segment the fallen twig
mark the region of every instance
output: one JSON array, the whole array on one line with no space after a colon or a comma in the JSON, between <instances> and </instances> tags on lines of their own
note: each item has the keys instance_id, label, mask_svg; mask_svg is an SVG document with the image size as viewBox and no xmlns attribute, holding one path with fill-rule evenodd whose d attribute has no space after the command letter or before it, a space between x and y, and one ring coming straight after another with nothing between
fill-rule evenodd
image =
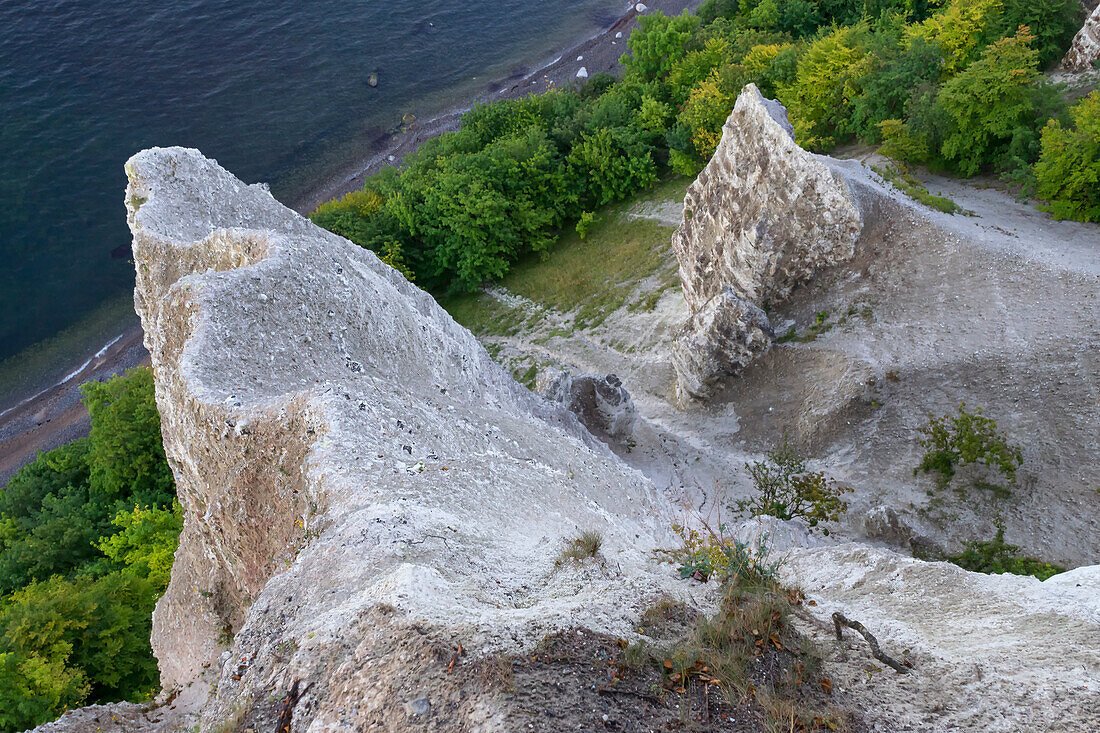
<instances>
[{"instance_id":1,"label":"fallen twig","mask_svg":"<svg viewBox=\"0 0 1100 733\"><path fill-rule=\"evenodd\" d=\"M843 641L842 627L846 626L860 633L868 643L871 649L873 657L886 664L901 674L907 674L911 671L902 664L882 652L876 638L860 622L847 619L840 611L832 613L836 634L838 641Z\"/></svg>"}]
</instances>

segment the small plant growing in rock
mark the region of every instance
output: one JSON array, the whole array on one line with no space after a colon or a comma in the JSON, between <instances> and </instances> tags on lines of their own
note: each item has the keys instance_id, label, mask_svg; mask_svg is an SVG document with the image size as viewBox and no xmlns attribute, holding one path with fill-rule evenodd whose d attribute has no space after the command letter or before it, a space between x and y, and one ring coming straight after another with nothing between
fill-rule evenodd
<instances>
[{"instance_id":1,"label":"small plant growing in rock","mask_svg":"<svg viewBox=\"0 0 1100 733\"><path fill-rule=\"evenodd\" d=\"M850 487L839 485L822 472L807 471L805 460L786 443L765 453L765 460L746 465L754 484L755 494L748 499L737 502L730 507L733 511L754 516L769 515L784 520L803 518L812 528L825 521L836 521L847 511L848 505L842 498L842 494L853 491Z\"/></svg>"},{"instance_id":2,"label":"small plant growing in rock","mask_svg":"<svg viewBox=\"0 0 1100 733\"><path fill-rule=\"evenodd\" d=\"M659 554L679 565L680 576L685 579L690 578L705 582L713 577L723 583L728 582L746 581L758 584L775 583L780 562L769 560L769 550L766 545L767 535L761 535L754 546L726 535L724 526L720 526L718 532L689 529L681 525L674 525L673 529L683 541L683 547L676 550L658 550Z\"/></svg>"},{"instance_id":3,"label":"small plant growing in rock","mask_svg":"<svg viewBox=\"0 0 1100 733\"><path fill-rule=\"evenodd\" d=\"M957 415L930 416L928 424L919 429L923 436L919 443L926 451L919 466L914 472L937 472L940 486L945 486L954 476L957 468L976 462L998 471L1010 482L1014 482L1023 459L1021 450L1008 442L1007 436L998 431L996 421L984 416L980 407L969 413L965 408L965 403L961 403Z\"/></svg>"},{"instance_id":4,"label":"small plant growing in rock","mask_svg":"<svg viewBox=\"0 0 1100 733\"><path fill-rule=\"evenodd\" d=\"M598 220L594 213L585 211L581 215L577 223L575 228L578 235L581 240L586 239L589 230Z\"/></svg>"},{"instance_id":5,"label":"small plant growing in rock","mask_svg":"<svg viewBox=\"0 0 1100 733\"><path fill-rule=\"evenodd\" d=\"M1003 519L999 518L995 522L997 530L994 540L965 542L964 552L947 558L953 563L965 569L977 572L996 574L1009 573L1019 575L1031 575L1041 580L1045 580L1052 576L1065 571L1063 567L1044 562L1038 559L1020 555L1020 547L1004 542L1005 525Z\"/></svg>"},{"instance_id":6,"label":"small plant growing in rock","mask_svg":"<svg viewBox=\"0 0 1100 733\"><path fill-rule=\"evenodd\" d=\"M601 533L592 530L583 532L580 536L572 539L562 551L555 563L557 567L569 562L577 562L587 559L596 558L602 546L603 538Z\"/></svg>"}]
</instances>

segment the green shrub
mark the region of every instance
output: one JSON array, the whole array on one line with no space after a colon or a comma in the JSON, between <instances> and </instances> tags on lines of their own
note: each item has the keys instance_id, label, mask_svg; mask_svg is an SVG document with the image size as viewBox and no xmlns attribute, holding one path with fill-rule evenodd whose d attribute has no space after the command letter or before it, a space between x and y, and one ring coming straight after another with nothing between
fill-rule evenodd
<instances>
[{"instance_id":1,"label":"green shrub","mask_svg":"<svg viewBox=\"0 0 1100 733\"><path fill-rule=\"evenodd\" d=\"M595 559L598 555L603 544L603 535L597 531L589 530L583 532L578 536L570 540L566 545L555 562L555 566L560 566L572 562L578 562L588 559Z\"/></svg>"},{"instance_id":2,"label":"green shrub","mask_svg":"<svg viewBox=\"0 0 1100 733\"><path fill-rule=\"evenodd\" d=\"M964 552L947 558L953 563L967 570L992 574L1002 574L1031 575L1043 580L1060 573L1066 569L1031 557L1020 556L1018 546L1007 544L1004 540L1005 527L1003 521L998 521L996 535L992 541L973 541L964 543L965 547Z\"/></svg>"},{"instance_id":3,"label":"green shrub","mask_svg":"<svg viewBox=\"0 0 1100 733\"><path fill-rule=\"evenodd\" d=\"M1047 201L1047 208L1056 218L1100 222L1100 91L1094 91L1069 109L1073 120L1073 127L1064 127L1056 120L1049 121L1041 135L1041 156L1035 168L1039 196Z\"/></svg>"},{"instance_id":4,"label":"green shrub","mask_svg":"<svg viewBox=\"0 0 1100 733\"><path fill-rule=\"evenodd\" d=\"M713 577L723 583L764 585L776 583L780 560L770 560L766 534L761 535L754 544L744 543L725 534L725 527L720 527L718 532L689 529L681 525L674 525L673 529L683 541L683 547L670 551L660 551L666 558L677 564L680 575L683 579L692 578L705 583Z\"/></svg>"},{"instance_id":5,"label":"green shrub","mask_svg":"<svg viewBox=\"0 0 1100 733\"><path fill-rule=\"evenodd\" d=\"M998 471L1011 482L1015 481L1017 472L1023 461L1021 450L1008 442L1007 436L998 431L996 422L982 414L981 407L968 413L964 403L959 405L958 415L930 416L928 424L919 429L923 437L919 443L926 451L919 466L914 472L937 472L941 485L945 485L955 476L956 468L970 464L979 463Z\"/></svg>"},{"instance_id":6,"label":"green shrub","mask_svg":"<svg viewBox=\"0 0 1100 733\"><path fill-rule=\"evenodd\" d=\"M754 484L755 494L749 499L737 502L730 509L753 516L768 515L784 520L803 518L812 528L825 521L837 521L847 510L847 503L841 498L844 493L852 491L849 487L841 486L821 472L808 472L804 459L786 444L766 452L765 460L746 465Z\"/></svg>"},{"instance_id":7,"label":"green shrub","mask_svg":"<svg viewBox=\"0 0 1100 733\"><path fill-rule=\"evenodd\" d=\"M799 59L797 73L793 82L778 87L779 100L787 107L799 143L805 147L815 149L828 149L839 139L853 132L851 120L851 103L860 93L860 83L873 69L874 59L866 50L870 40L870 28L865 22L855 26L836 28L811 44Z\"/></svg>"},{"instance_id":8,"label":"green shrub","mask_svg":"<svg viewBox=\"0 0 1100 733\"><path fill-rule=\"evenodd\" d=\"M179 504L174 504L174 483L164 455L150 371L141 367L103 383L90 383L81 388L93 423L89 437L41 455L14 475L0 491L0 731L21 730L48 721L66 709L90 702L151 699L159 677L149 641L152 608L166 586L181 524Z\"/></svg>"}]
</instances>

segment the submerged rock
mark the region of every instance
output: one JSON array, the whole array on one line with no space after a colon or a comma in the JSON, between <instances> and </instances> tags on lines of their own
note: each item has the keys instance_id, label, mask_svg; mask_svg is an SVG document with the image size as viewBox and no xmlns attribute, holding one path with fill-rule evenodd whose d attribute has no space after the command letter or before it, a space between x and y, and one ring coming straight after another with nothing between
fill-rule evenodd
<instances>
[{"instance_id":1,"label":"submerged rock","mask_svg":"<svg viewBox=\"0 0 1100 733\"><path fill-rule=\"evenodd\" d=\"M1100 6L1098 4L1075 37L1068 52L1061 63L1063 69L1073 72L1083 72L1095 69L1097 61L1100 60Z\"/></svg>"},{"instance_id":2,"label":"submerged rock","mask_svg":"<svg viewBox=\"0 0 1100 733\"><path fill-rule=\"evenodd\" d=\"M734 373L768 348L761 338L771 330L762 314L749 311L746 306L763 307L785 300L793 288L823 269L851 259L862 228L862 217L856 200L844 179L818 157L798 147L783 106L762 97L754 84L746 85L723 129L723 136L712 159L687 191L683 219L672 239L684 295L692 314L675 357L680 392L704 399L722 376Z\"/></svg>"},{"instance_id":3,"label":"submerged rock","mask_svg":"<svg viewBox=\"0 0 1100 733\"><path fill-rule=\"evenodd\" d=\"M633 401L619 378L612 373L603 377L585 374L574 377L567 371L562 371L548 385L543 393L551 401L565 405L593 435L606 442L623 442L630 438L637 417Z\"/></svg>"}]
</instances>

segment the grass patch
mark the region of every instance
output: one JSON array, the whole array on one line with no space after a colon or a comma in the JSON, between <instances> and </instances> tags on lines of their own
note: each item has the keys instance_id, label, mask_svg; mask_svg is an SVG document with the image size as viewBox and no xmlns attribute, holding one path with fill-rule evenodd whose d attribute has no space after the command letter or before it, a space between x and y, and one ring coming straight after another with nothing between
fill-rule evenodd
<instances>
[{"instance_id":1,"label":"grass patch","mask_svg":"<svg viewBox=\"0 0 1100 733\"><path fill-rule=\"evenodd\" d=\"M596 558L603 544L603 538L601 533L589 530L570 541L562 551L555 563L556 567L572 562L580 562L584 560Z\"/></svg>"},{"instance_id":2,"label":"grass patch","mask_svg":"<svg viewBox=\"0 0 1100 733\"><path fill-rule=\"evenodd\" d=\"M672 260L668 246L674 229L650 220L623 217L624 205L620 204L605 211L588 230L583 241L576 232L563 234L547 260L533 254L518 262L501 284L510 291L543 305L565 312L578 308L575 321L580 328L598 326L613 312L624 306L639 281L654 274Z\"/></svg>"},{"instance_id":3,"label":"grass patch","mask_svg":"<svg viewBox=\"0 0 1100 733\"><path fill-rule=\"evenodd\" d=\"M665 291L680 284L669 245L674 229L654 220L630 217L625 214L636 205L682 199L691 180L684 177L676 177L662 182L642 196L612 205L598 212L586 226L583 239L577 231L565 230L549 253L532 253L520 259L500 283L503 288L543 306L565 313L576 310L575 325L587 329L602 324L610 314L628 304L631 312L652 311ZM525 327L530 327L537 318L523 309L511 308L483 292L449 297L439 302L456 320L478 336L513 336ZM639 282L656 274L659 278L659 288L629 302ZM554 334L571 337L571 331Z\"/></svg>"},{"instance_id":4,"label":"grass patch","mask_svg":"<svg viewBox=\"0 0 1100 733\"><path fill-rule=\"evenodd\" d=\"M948 198L932 194L916 179L911 175L892 166L880 167L871 165L871 169L890 184L911 198L924 205L947 214L972 214Z\"/></svg>"},{"instance_id":5,"label":"grass patch","mask_svg":"<svg viewBox=\"0 0 1100 733\"><path fill-rule=\"evenodd\" d=\"M479 336L513 336L530 320L530 315L523 309L512 308L485 293L471 293L451 297L440 303L459 324Z\"/></svg>"},{"instance_id":6,"label":"grass patch","mask_svg":"<svg viewBox=\"0 0 1100 733\"><path fill-rule=\"evenodd\" d=\"M697 616L680 638L669 646L652 646L641 643L627 648L624 660L628 665L658 664L664 675L666 689L681 694L693 683L718 685L728 700L749 701L760 707L767 730L837 730L845 727L845 721L823 702L833 683L823 676L822 653L789 622L793 610L804 602L801 592L781 587L777 576L778 562L770 560L765 537L753 548L723 534L675 528L684 540L682 549L661 552L668 559L680 565L681 577L705 580L713 576L722 583L723 596L718 612L712 616ZM677 617L678 608L664 600L643 616L643 625L657 626Z\"/></svg>"}]
</instances>

